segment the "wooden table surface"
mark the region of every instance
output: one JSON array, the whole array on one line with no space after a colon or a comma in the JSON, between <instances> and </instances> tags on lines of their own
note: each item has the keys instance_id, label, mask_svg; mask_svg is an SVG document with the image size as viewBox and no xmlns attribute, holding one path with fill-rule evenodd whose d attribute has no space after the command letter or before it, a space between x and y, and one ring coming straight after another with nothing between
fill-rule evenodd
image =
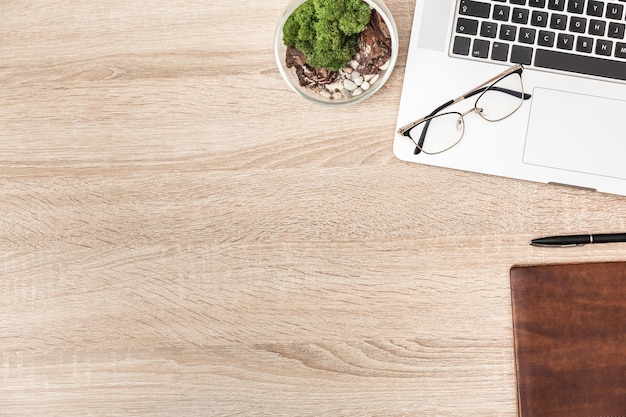
<instances>
[{"instance_id":1,"label":"wooden table surface","mask_svg":"<svg viewBox=\"0 0 626 417\"><path fill-rule=\"evenodd\" d=\"M516 416L516 394L508 269L516 264L626 259L625 244L596 245L564 250L531 248L529 238L555 233L625 231L625 199L621 197L404 163L392 156L392 144L414 4L413 0L386 0L399 28L401 57L391 79L374 97L356 106L336 110L310 104L289 90L276 68L273 53L273 32L287 1L196 0L180 1L9 1L0 4L0 140L0 416L230 416L234 415L301 416Z\"/></svg>"}]
</instances>

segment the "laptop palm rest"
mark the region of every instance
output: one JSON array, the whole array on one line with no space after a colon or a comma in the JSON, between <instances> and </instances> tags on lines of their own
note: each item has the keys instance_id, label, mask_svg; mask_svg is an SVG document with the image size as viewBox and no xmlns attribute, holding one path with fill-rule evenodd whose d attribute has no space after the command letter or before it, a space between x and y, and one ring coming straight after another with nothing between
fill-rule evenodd
<instances>
[{"instance_id":1,"label":"laptop palm rest","mask_svg":"<svg viewBox=\"0 0 626 417\"><path fill-rule=\"evenodd\" d=\"M532 104L524 150L523 161L527 164L616 178L626 179L626 165L624 161L626 130L626 101L542 88L536 88L533 92Z\"/></svg>"}]
</instances>

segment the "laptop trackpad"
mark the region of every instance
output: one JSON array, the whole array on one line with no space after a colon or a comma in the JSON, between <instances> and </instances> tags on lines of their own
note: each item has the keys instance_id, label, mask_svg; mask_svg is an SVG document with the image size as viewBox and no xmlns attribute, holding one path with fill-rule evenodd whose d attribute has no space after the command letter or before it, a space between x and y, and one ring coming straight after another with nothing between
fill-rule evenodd
<instances>
[{"instance_id":1,"label":"laptop trackpad","mask_svg":"<svg viewBox=\"0 0 626 417\"><path fill-rule=\"evenodd\" d=\"M626 148L623 143L626 137L626 101L592 96L541 88L536 88L533 93L532 105L524 152L523 161L528 164L617 178L626 178L626 164L624 160L624 152Z\"/></svg>"}]
</instances>

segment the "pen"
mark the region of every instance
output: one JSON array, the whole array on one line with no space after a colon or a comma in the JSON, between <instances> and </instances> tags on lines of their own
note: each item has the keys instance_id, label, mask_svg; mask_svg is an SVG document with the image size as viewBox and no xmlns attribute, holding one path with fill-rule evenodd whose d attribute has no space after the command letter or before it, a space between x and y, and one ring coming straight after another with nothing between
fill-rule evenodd
<instances>
[{"instance_id":1,"label":"pen","mask_svg":"<svg viewBox=\"0 0 626 417\"><path fill-rule=\"evenodd\" d=\"M561 247L582 246L588 244L603 243L626 242L626 233L612 233L610 234L592 234L572 235L556 236L544 237L531 240L530 244L534 246L547 247Z\"/></svg>"}]
</instances>

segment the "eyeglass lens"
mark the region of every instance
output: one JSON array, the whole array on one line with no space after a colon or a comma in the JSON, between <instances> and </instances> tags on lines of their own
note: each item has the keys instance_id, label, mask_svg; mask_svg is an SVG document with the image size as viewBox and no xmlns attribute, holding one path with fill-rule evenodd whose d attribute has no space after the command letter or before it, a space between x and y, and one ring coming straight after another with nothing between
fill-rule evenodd
<instances>
[{"instance_id":1,"label":"eyeglass lens","mask_svg":"<svg viewBox=\"0 0 626 417\"><path fill-rule=\"evenodd\" d=\"M519 109L524 100L523 88L520 73L513 73L498 80L481 94L475 102L476 111L484 120L495 122L506 118ZM465 124L462 114L457 112L447 112L429 118L409 131L410 138L418 145L423 132L426 128L426 133L419 149L426 154L435 154L443 152L455 146L464 136Z\"/></svg>"}]
</instances>

